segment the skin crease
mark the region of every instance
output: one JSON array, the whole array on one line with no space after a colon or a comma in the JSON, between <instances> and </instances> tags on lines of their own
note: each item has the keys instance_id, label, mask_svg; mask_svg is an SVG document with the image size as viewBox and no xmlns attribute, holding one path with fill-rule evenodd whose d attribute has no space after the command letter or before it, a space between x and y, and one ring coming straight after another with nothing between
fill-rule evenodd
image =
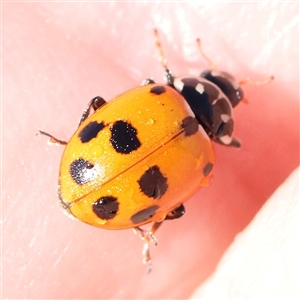
<instances>
[{"instance_id":1,"label":"skin crease","mask_svg":"<svg viewBox=\"0 0 300 300\"><path fill-rule=\"evenodd\" d=\"M169 4L143 3L7 3L2 3L3 88L2 93L2 141L3 148L2 225L2 299L186 299L213 274L221 258L238 233L245 229L270 196L299 164L299 113L299 66L298 3L177 3ZM209 67L197 50L195 39L200 36L205 51L221 69L230 72L239 80L247 78L262 79L274 74L275 81L263 86L243 86L249 105L241 104L235 109L235 134L242 142L242 148L238 150L215 145L216 154L215 179L210 187L200 190L186 205L186 215L179 220L166 222L157 233L158 247L151 247L154 269L150 275L145 275L146 267L141 262L142 241L129 230L121 231L102 230L67 218L58 210L56 190L59 164L63 147L47 146L45 137L35 135L39 128L67 141L74 131L83 109L90 99L99 95L108 100L123 92L140 84L143 79L151 77L162 83L163 70L158 61L152 32L152 28L158 28L170 68L176 75L197 74ZM262 260L256 261L256 252L247 252L247 260L255 262L258 267L251 269L251 277L260 282L260 262L271 253L262 248ZM247 297L269 295L266 291L257 295L244 283L249 279L245 277L236 283ZM281 224L298 219L282 214L277 221L275 238L280 234ZM291 281L284 288L286 298L297 295L295 282ZM275 251L274 263L300 250L298 246L290 252ZM242 276L233 268L227 268L226 275L233 280ZM282 277L292 273L292 265L287 262ZM228 283L222 296L226 298L232 296ZM297 178L286 182L284 188L297 184ZM284 238L273 247L284 248ZM271 287L272 295L279 288L277 284ZM217 291L220 281L212 281ZM243 248L243 239L237 239L238 244ZM282 205L288 205L292 199L288 198ZM267 205L261 213L269 213Z\"/></svg>"}]
</instances>

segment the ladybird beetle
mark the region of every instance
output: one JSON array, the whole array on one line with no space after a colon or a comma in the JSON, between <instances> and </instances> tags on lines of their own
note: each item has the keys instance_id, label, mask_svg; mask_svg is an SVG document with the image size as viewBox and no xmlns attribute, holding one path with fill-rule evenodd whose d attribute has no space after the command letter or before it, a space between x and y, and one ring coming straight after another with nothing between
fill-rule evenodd
<instances>
[{"instance_id":1,"label":"ladybird beetle","mask_svg":"<svg viewBox=\"0 0 300 300\"><path fill-rule=\"evenodd\" d=\"M61 160L59 178L59 197L61 206L68 215L91 225L106 229L135 229L145 241L143 253L145 262L149 262L149 272L152 266L149 250L149 244L156 241L154 234L164 220L169 220L181 217L185 211L183 204L201 187L208 186L212 178L212 170L215 159L212 141L228 146L240 147L239 141L233 137L234 120L232 110L243 98L243 92L240 86L230 74L217 71L213 64L205 55L198 39L198 45L203 57L211 64L211 70L202 72L200 76L174 77L168 68L156 30L155 29L156 44L161 62L165 70L165 84L157 84L151 79L145 80L141 86L128 91L107 102L102 97L95 97L88 104L80 120L79 125L69 142L60 141L44 131L39 132L50 137L50 142L66 146ZM149 231L139 227L150 222L154 224Z\"/></svg>"}]
</instances>

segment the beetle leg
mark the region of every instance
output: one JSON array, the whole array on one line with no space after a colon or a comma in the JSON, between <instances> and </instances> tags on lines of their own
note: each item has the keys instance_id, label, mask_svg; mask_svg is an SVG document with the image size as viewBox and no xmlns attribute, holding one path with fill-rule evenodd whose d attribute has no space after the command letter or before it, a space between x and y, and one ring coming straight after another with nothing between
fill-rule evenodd
<instances>
[{"instance_id":1,"label":"beetle leg","mask_svg":"<svg viewBox=\"0 0 300 300\"><path fill-rule=\"evenodd\" d=\"M152 270L152 266L153 266L150 253L150 244L152 241L156 247L157 245L157 240L154 235L158 228L162 225L163 221L161 222L154 222L150 230L146 230L139 227L134 228L134 232L139 234L142 240L144 240L144 245L142 253L143 257L143 263L148 264L148 269L147 274L149 274ZM171 220L180 218L185 213L185 209L183 205L181 205L175 209L167 214L165 220Z\"/></svg>"},{"instance_id":2,"label":"beetle leg","mask_svg":"<svg viewBox=\"0 0 300 300\"><path fill-rule=\"evenodd\" d=\"M49 134L43 131L39 130L38 134L44 135L50 138L49 141L50 144L61 145L67 145L67 142L65 141L60 140Z\"/></svg>"},{"instance_id":3,"label":"beetle leg","mask_svg":"<svg viewBox=\"0 0 300 300\"><path fill-rule=\"evenodd\" d=\"M144 80L143 80L141 84L141 86L145 86L150 84L154 84L155 82L152 78L148 78Z\"/></svg>"},{"instance_id":4,"label":"beetle leg","mask_svg":"<svg viewBox=\"0 0 300 300\"><path fill-rule=\"evenodd\" d=\"M177 219L183 216L185 212L185 208L181 203L181 205L172 211L168 213L165 219L166 220L172 220Z\"/></svg>"},{"instance_id":5,"label":"beetle leg","mask_svg":"<svg viewBox=\"0 0 300 300\"><path fill-rule=\"evenodd\" d=\"M139 233L142 240L144 240L144 245L142 253L143 257L143 262L144 264L148 264L148 268L147 273L148 275L152 270L152 262L150 252L150 244L152 241L156 247L157 245L157 241L154 235L154 234L160 226L161 226L162 222L155 222L150 229L151 230L146 230L139 227L134 228L135 233Z\"/></svg>"},{"instance_id":6,"label":"beetle leg","mask_svg":"<svg viewBox=\"0 0 300 300\"><path fill-rule=\"evenodd\" d=\"M80 126L83 121L85 121L90 114L91 109L93 108L94 112L95 111L101 107L105 104L106 104L106 102L102 97L98 96L97 96L90 100L90 101L84 110L79 122L78 127Z\"/></svg>"}]
</instances>

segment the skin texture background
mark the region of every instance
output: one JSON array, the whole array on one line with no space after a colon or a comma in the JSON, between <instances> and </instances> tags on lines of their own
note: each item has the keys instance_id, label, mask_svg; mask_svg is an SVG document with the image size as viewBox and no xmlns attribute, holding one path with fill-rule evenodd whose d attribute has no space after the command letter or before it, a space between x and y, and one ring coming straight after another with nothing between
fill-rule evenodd
<instances>
[{"instance_id":1,"label":"skin texture background","mask_svg":"<svg viewBox=\"0 0 300 300\"><path fill-rule=\"evenodd\" d=\"M257 213L270 213L267 206L260 210L272 194L299 165L299 3L293 3L163 3L2 3L2 165L2 299L186 299L213 274L220 260L237 235L247 227ZM151 248L154 267L152 275L145 275L147 267L141 264L142 241L129 230L121 231L102 230L66 218L58 208L56 191L60 158L64 148L47 145L45 137L36 135L39 128L67 141L73 133L83 110L90 99L99 95L108 100L123 92L140 84L143 79L152 77L158 82L163 82L163 69L159 63L154 45L153 28L159 29L165 53L171 69L175 75L196 74L209 67L199 53L195 41L200 36L205 51L221 69L232 73L239 81L248 77L259 80L274 74L275 81L263 86L245 86L244 91L249 104L240 104L235 110L235 134L242 142L242 148L237 150L215 145L216 156L215 179L210 187L198 191L186 205L186 215L179 220L165 223L156 235L159 245ZM294 239L293 247L283 247L286 251L272 251L288 240L283 238L281 243L261 250L266 257L273 253L271 267L279 261L285 263L285 268L276 271L283 277L293 274L300 276L294 269L299 261L284 261L299 251L299 240L295 232L297 224L293 223L290 233ZM250 297L274 294L281 284L271 284L267 294L255 294L251 284L243 285L236 281L245 270L228 268L225 276L232 279L223 290L222 296L232 296L230 288L232 282ZM256 260L258 253L249 251L242 252L246 261L255 263L256 268L249 270L254 281L262 281L259 271L264 259ZM280 236L280 225L298 219L282 214L265 235L273 237L272 231L275 227ZM297 189L292 193L284 195L282 205L295 208ZM286 296L300 296L291 280L283 289ZM299 173L294 173L292 179L285 183L288 188L299 181ZM263 237L258 229L249 243L255 243ZM245 242L243 238L235 241L242 250ZM219 290L218 281L213 281L215 291Z\"/></svg>"}]
</instances>

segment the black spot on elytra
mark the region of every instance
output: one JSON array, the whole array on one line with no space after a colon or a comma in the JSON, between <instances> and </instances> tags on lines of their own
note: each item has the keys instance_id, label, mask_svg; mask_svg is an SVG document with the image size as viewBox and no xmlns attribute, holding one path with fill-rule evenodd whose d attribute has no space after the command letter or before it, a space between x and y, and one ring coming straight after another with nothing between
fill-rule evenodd
<instances>
[{"instance_id":1,"label":"black spot on elytra","mask_svg":"<svg viewBox=\"0 0 300 300\"><path fill-rule=\"evenodd\" d=\"M213 167L213 164L212 163L208 163L203 169L203 172L204 176L207 176L211 171Z\"/></svg>"},{"instance_id":2,"label":"black spot on elytra","mask_svg":"<svg viewBox=\"0 0 300 300\"><path fill-rule=\"evenodd\" d=\"M131 218L131 221L135 224L140 224L138 223L144 222L150 219L154 216L156 211L159 207L160 206L154 205L135 213Z\"/></svg>"},{"instance_id":3,"label":"black spot on elytra","mask_svg":"<svg viewBox=\"0 0 300 300\"><path fill-rule=\"evenodd\" d=\"M183 119L181 127L185 130L185 134L186 136L190 136L196 133L198 130L199 123L198 122L194 117L189 116L184 119Z\"/></svg>"},{"instance_id":4,"label":"black spot on elytra","mask_svg":"<svg viewBox=\"0 0 300 300\"><path fill-rule=\"evenodd\" d=\"M102 197L92 204L92 208L94 212L98 217L102 219L107 220L111 219L115 217L117 213L119 208L119 204L116 197L110 196L105 196L103 197Z\"/></svg>"},{"instance_id":5,"label":"black spot on elytra","mask_svg":"<svg viewBox=\"0 0 300 300\"><path fill-rule=\"evenodd\" d=\"M167 182L167 178L163 176L158 167L159 166L153 166L146 171L144 173L138 181L138 183L142 192L143 193L147 196L155 199L159 198L163 195L164 195L167 190L168 186Z\"/></svg>"},{"instance_id":6,"label":"black spot on elytra","mask_svg":"<svg viewBox=\"0 0 300 300\"><path fill-rule=\"evenodd\" d=\"M141 145L141 144L137 136L137 130L130 124L124 121L120 120L114 123L110 129L111 131L111 135L110 142L116 152L124 154L128 154L135 150L137 150Z\"/></svg>"},{"instance_id":7,"label":"black spot on elytra","mask_svg":"<svg viewBox=\"0 0 300 300\"><path fill-rule=\"evenodd\" d=\"M166 90L164 86L155 86L151 88L150 91L150 92L154 94L159 95L165 92L166 92Z\"/></svg>"},{"instance_id":8,"label":"black spot on elytra","mask_svg":"<svg viewBox=\"0 0 300 300\"><path fill-rule=\"evenodd\" d=\"M77 184L82 185L86 184L88 182L96 177L96 171L92 168L94 168L94 165L90 162L81 158L77 159L71 163L69 171L72 178Z\"/></svg>"},{"instance_id":9,"label":"black spot on elytra","mask_svg":"<svg viewBox=\"0 0 300 300\"><path fill-rule=\"evenodd\" d=\"M84 127L80 132L78 135L82 143L86 143L88 142L97 136L98 134L105 126L103 122L99 123L95 121L93 122L91 122Z\"/></svg>"}]
</instances>

